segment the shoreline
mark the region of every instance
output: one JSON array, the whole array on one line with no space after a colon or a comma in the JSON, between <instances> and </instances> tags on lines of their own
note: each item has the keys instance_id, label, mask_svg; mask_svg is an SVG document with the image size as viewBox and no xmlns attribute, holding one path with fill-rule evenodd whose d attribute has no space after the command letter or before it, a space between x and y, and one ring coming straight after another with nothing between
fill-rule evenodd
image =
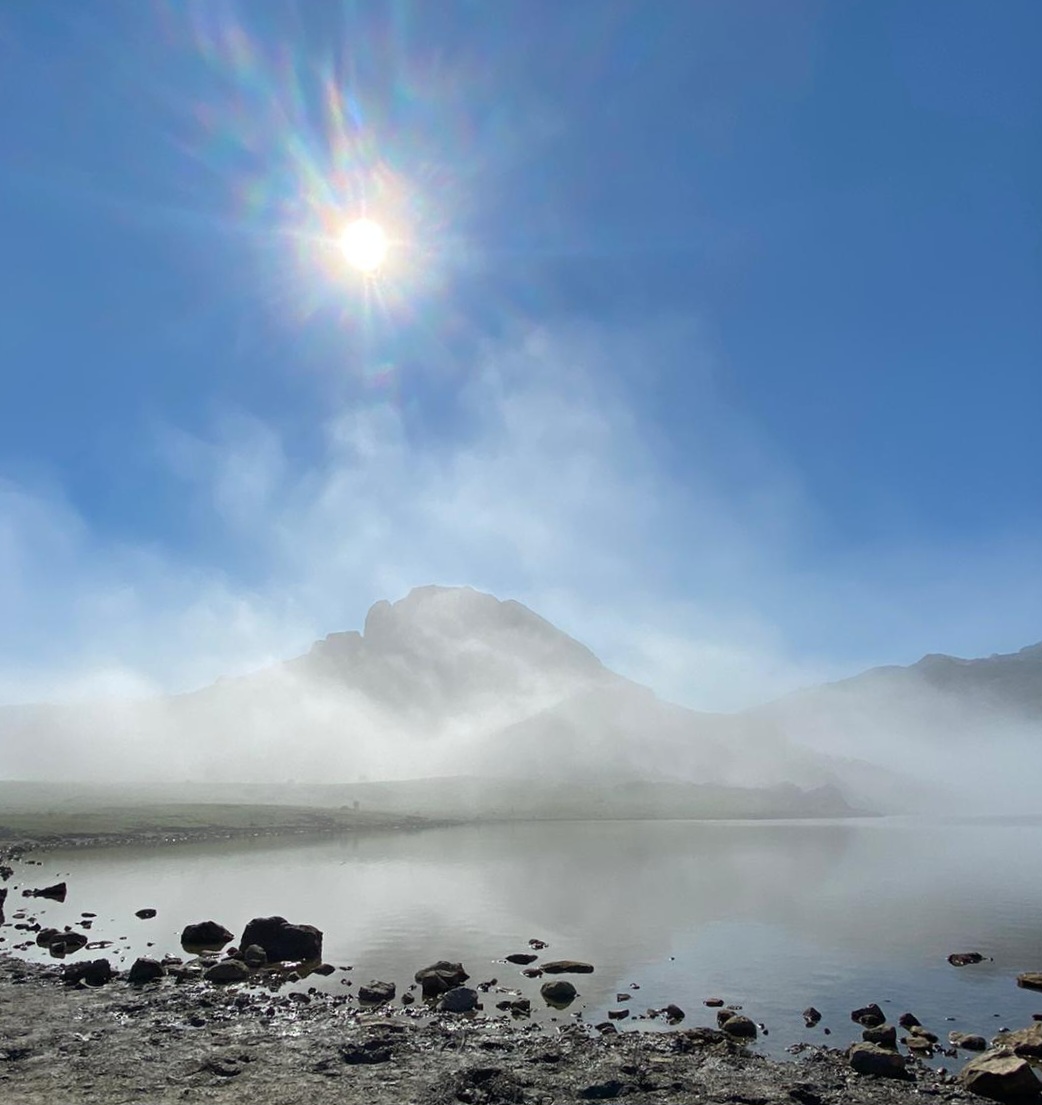
<instances>
[{"instance_id":1,"label":"shoreline","mask_svg":"<svg viewBox=\"0 0 1042 1105\"><path fill-rule=\"evenodd\" d=\"M854 1073L842 1052L816 1045L806 1047L792 1060L775 1060L753 1053L708 1025L665 1032L628 1031L603 1035L576 1023L551 1028L479 1014L432 1014L399 1008L361 1009L346 995L273 993L169 978L138 987L119 979L99 988L72 989L62 984L60 968L0 956L0 1096L19 1105L132 1105L200 1100L261 1105L452 1105L453 1101L477 1105L548 1105L552 1102L625 1098L632 1105L699 1101L799 1105L893 1105L929 1097L938 1102L980 1101L959 1088L952 1077L913 1061L906 1081Z\"/></svg>"}]
</instances>

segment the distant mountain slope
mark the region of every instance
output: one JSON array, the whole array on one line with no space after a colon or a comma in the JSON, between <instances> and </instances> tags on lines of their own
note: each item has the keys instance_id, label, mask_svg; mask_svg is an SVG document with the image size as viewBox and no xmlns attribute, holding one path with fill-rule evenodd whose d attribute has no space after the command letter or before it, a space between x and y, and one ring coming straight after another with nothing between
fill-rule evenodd
<instances>
[{"instance_id":1,"label":"distant mountain slope","mask_svg":"<svg viewBox=\"0 0 1042 1105\"><path fill-rule=\"evenodd\" d=\"M477 787L486 809L526 793L531 811L539 805L535 791L574 794L578 808L687 808L746 810L845 808L835 786L856 806L910 808L921 804L923 790L899 778L921 747L929 758L948 747L953 733L969 736L1002 717L1038 726L1042 646L978 662L931 656L908 668L882 668L733 715L702 713L663 701L648 689L606 669L590 650L524 606L471 588L419 587L395 603L379 602L368 612L362 632L333 633L301 657L188 694L147 701L0 709L0 773L8 778L190 779L199 784L341 784L442 777L434 807L445 814L444 796L456 792L445 778L499 780L495 787ZM782 788L771 799L738 797L738 790ZM818 797L793 797L793 786ZM617 790L640 782L645 790ZM601 801L589 789L614 796Z\"/></svg>"}]
</instances>

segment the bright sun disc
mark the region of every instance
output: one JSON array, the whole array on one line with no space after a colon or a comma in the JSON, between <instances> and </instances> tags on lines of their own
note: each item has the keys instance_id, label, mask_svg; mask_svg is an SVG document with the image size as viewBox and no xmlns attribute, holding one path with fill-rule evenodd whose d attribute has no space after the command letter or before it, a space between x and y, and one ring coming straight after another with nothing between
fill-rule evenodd
<instances>
[{"instance_id":1,"label":"bright sun disc","mask_svg":"<svg viewBox=\"0 0 1042 1105\"><path fill-rule=\"evenodd\" d=\"M380 225L368 218L359 218L349 223L344 229L340 238L340 245L344 256L349 265L364 273L371 273L380 267L386 258L388 247L387 236Z\"/></svg>"}]
</instances>

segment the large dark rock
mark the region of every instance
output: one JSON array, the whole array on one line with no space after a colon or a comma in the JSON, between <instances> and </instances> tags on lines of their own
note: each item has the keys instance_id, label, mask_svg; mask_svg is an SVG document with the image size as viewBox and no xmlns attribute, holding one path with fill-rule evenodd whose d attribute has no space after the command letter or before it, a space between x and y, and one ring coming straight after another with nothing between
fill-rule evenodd
<instances>
[{"instance_id":1,"label":"large dark rock","mask_svg":"<svg viewBox=\"0 0 1042 1105\"><path fill-rule=\"evenodd\" d=\"M60 959L85 947L88 942L87 934L70 931L61 932L58 937L50 942L48 949L51 956Z\"/></svg>"},{"instance_id":2,"label":"large dark rock","mask_svg":"<svg viewBox=\"0 0 1042 1105\"><path fill-rule=\"evenodd\" d=\"M256 969L264 966L268 963L267 955L263 947L256 945L248 945L243 949L242 954L243 961L250 967Z\"/></svg>"},{"instance_id":3,"label":"large dark rock","mask_svg":"<svg viewBox=\"0 0 1042 1105\"><path fill-rule=\"evenodd\" d=\"M577 997L577 991L573 984L565 980L555 980L543 984L540 991L542 996L547 1003L554 1006L562 1007L572 1002Z\"/></svg>"},{"instance_id":4,"label":"large dark rock","mask_svg":"<svg viewBox=\"0 0 1042 1105\"><path fill-rule=\"evenodd\" d=\"M158 980L165 975L165 969L160 961L147 957L138 957L130 968L127 977L127 981L132 984L143 984Z\"/></svg>"},{"instance_id":5,"label":"large dark rock","mask_svg":"<svg viewBox=\"0 0 1042 1105\"><path fill-rule=\"evenodd\" d=\"M867 1006L857 1009L851 1012L851 1019L864 1027L876 1027L885 1023L886 1018L882 1010L875 1002Z\"/></svg>"},{"instance_id":6,"label":"large dark rock","mask_svg":"<svg viewBox=\"0 0 1042 1105\"><path fill-rule=\"evenodd\" d=\"M211 920L185 926L180 937L182 946L187 950L196 949L220 949L233 939L233 934L223 926L214 921Z\"/></svg>"},{"instance_id":7,"label":"large dark rock","mask_svg":"<svg viewBox=\"0 0 1042 1105\"><path fill-rule=\"evenodd\" d=\"M358 999L363 1002L375 1005L382 1004L393 1000L396 994L396 988L395 983L378 980L374 980L358 988Z\"/></svg>"},{"instance_id":8,"label":"large dark rock","mask_svg":"<svg viewBox=\"0 0 1042 1105\"><path fill-rule=\"evenodd\" d=\"M270 962L293 960L307 961L321 959L323 933L313 926L304 924L292 924L279 915L265 918L255 918L248 923L239 942L239 946L244 948L254 944L263 948Z\"/></svg>"},{"instance_id":9,"label":"large dark rock","mask_svg":"<svg viewBox=\"0 0 1042 1105\"><path fill-rule=\"evenodd\" d=\"M67 885L64 881L44 888L23 890L23 896L28 897L43 898L60 902L64 902L67 895Z\"/></svg>"},{"instance_id":10,"label":"large dark rock","mask_svg":"<svg viewBox=\"0 0 1042 1105\"><path fill-rule=\"evenodd\" d=\"M1038 1100L1042 1085L1025 1059L1003 1050L988 1051L969 1062L958 1075L958 1082L970 1092L1001 1102L1033 1102Z\"/></svg>"},{"instance_id":11,"label":"large dark rock","mask_svg":"<svg viewBox=\"0 0 1042 1105\"><path fill-rule=\"evenodd\" d=\"M555 961L545 962L541 965L544 973L552 974L571 973L593 973L594 966L585 962L569 960L557 960Z\"/></svg>"},{"instance_id":12,"label":"large dark rock","mask_svg":"<svg viewBox=\"0 0 1042 1105\"><path fill-rule=\"evenodd\" d=\"M479 1004L477 991L471 988L460 986L452 989L443 994L438 1004L438 1011L442 1012L461 1013L469 1012L477 1009Z\"/></svg>"},{"instance_id":13,"label":"large dark rock","mask_svg":"<svg viewBox=\"0 0 1042 1105\"><path fill-rule=\"evenodd\" d=\"M416 982L420 984L422 992L424 998L432 998L461 985L470 977L461 964L448 961L439 961L416 972L414 978Z\"/></svg>"},{"instance_id":14,"label":"large dark rock","mask_svg":"<svg viewBox=\"0 0 1042 1105\"><path fill-rule=\"evenodd\" d=\"M733 1015L723 1021L720 1026L727 1035L740 1038L755 1039L757 1035L757 1028L755 1023L749 1018L742 1015Z\"/></svg>"},{"instance_id":15,"label":"large dark rock","mask_svg":"<svg viewBox=\"0 0 1042 1105\"><path fill-rule=\"evenodd\" d=\"M880 1047L871 1043L858 1043L851 1046L848 1052L848 1060L852 1068L859 1074L883 1077L907 1079L909 1075L906 1068L906 1058L895 1051Z\"/></svg>"},{"instance_id":16,"label":"large dark rock","mask_svg":"<svg viewBox=\"0 0 1042 1105\"><path fill-rule=\"evenodd\" d=\"M91 986L100 986L110 981L115 974L108 959L103 958L95 960L66 965L62 971L63 981L68 985L76 985L81 983Z\"/></svg>"}]
</instances>

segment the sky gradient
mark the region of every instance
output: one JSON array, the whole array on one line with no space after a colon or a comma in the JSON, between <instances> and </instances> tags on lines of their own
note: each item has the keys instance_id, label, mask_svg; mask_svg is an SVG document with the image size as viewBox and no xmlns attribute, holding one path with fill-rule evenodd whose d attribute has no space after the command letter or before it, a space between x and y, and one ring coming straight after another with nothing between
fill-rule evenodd
<instances>
[{"instance_id":1,"label":"sky gradient","mask_svg":"<svg viewBox=\"0 0 1042 1105\"><path fill-rule=\"evenodd\" d=\"M1036 2L678 2L314 3L36 0L0 8L0 701L105 690L183 689L302 650L317 636L358 625L371 602L428 582L468 584L522 600L588 644L608 663L692 706L730 709L877 662L910 662L929 651L981 656L1042 639L1042 86L1036 68L1042 9ZM347 219L363 213L387 225L393 248L376 280L343 267L334 240Z\"/></svg>"}]
</instances>

